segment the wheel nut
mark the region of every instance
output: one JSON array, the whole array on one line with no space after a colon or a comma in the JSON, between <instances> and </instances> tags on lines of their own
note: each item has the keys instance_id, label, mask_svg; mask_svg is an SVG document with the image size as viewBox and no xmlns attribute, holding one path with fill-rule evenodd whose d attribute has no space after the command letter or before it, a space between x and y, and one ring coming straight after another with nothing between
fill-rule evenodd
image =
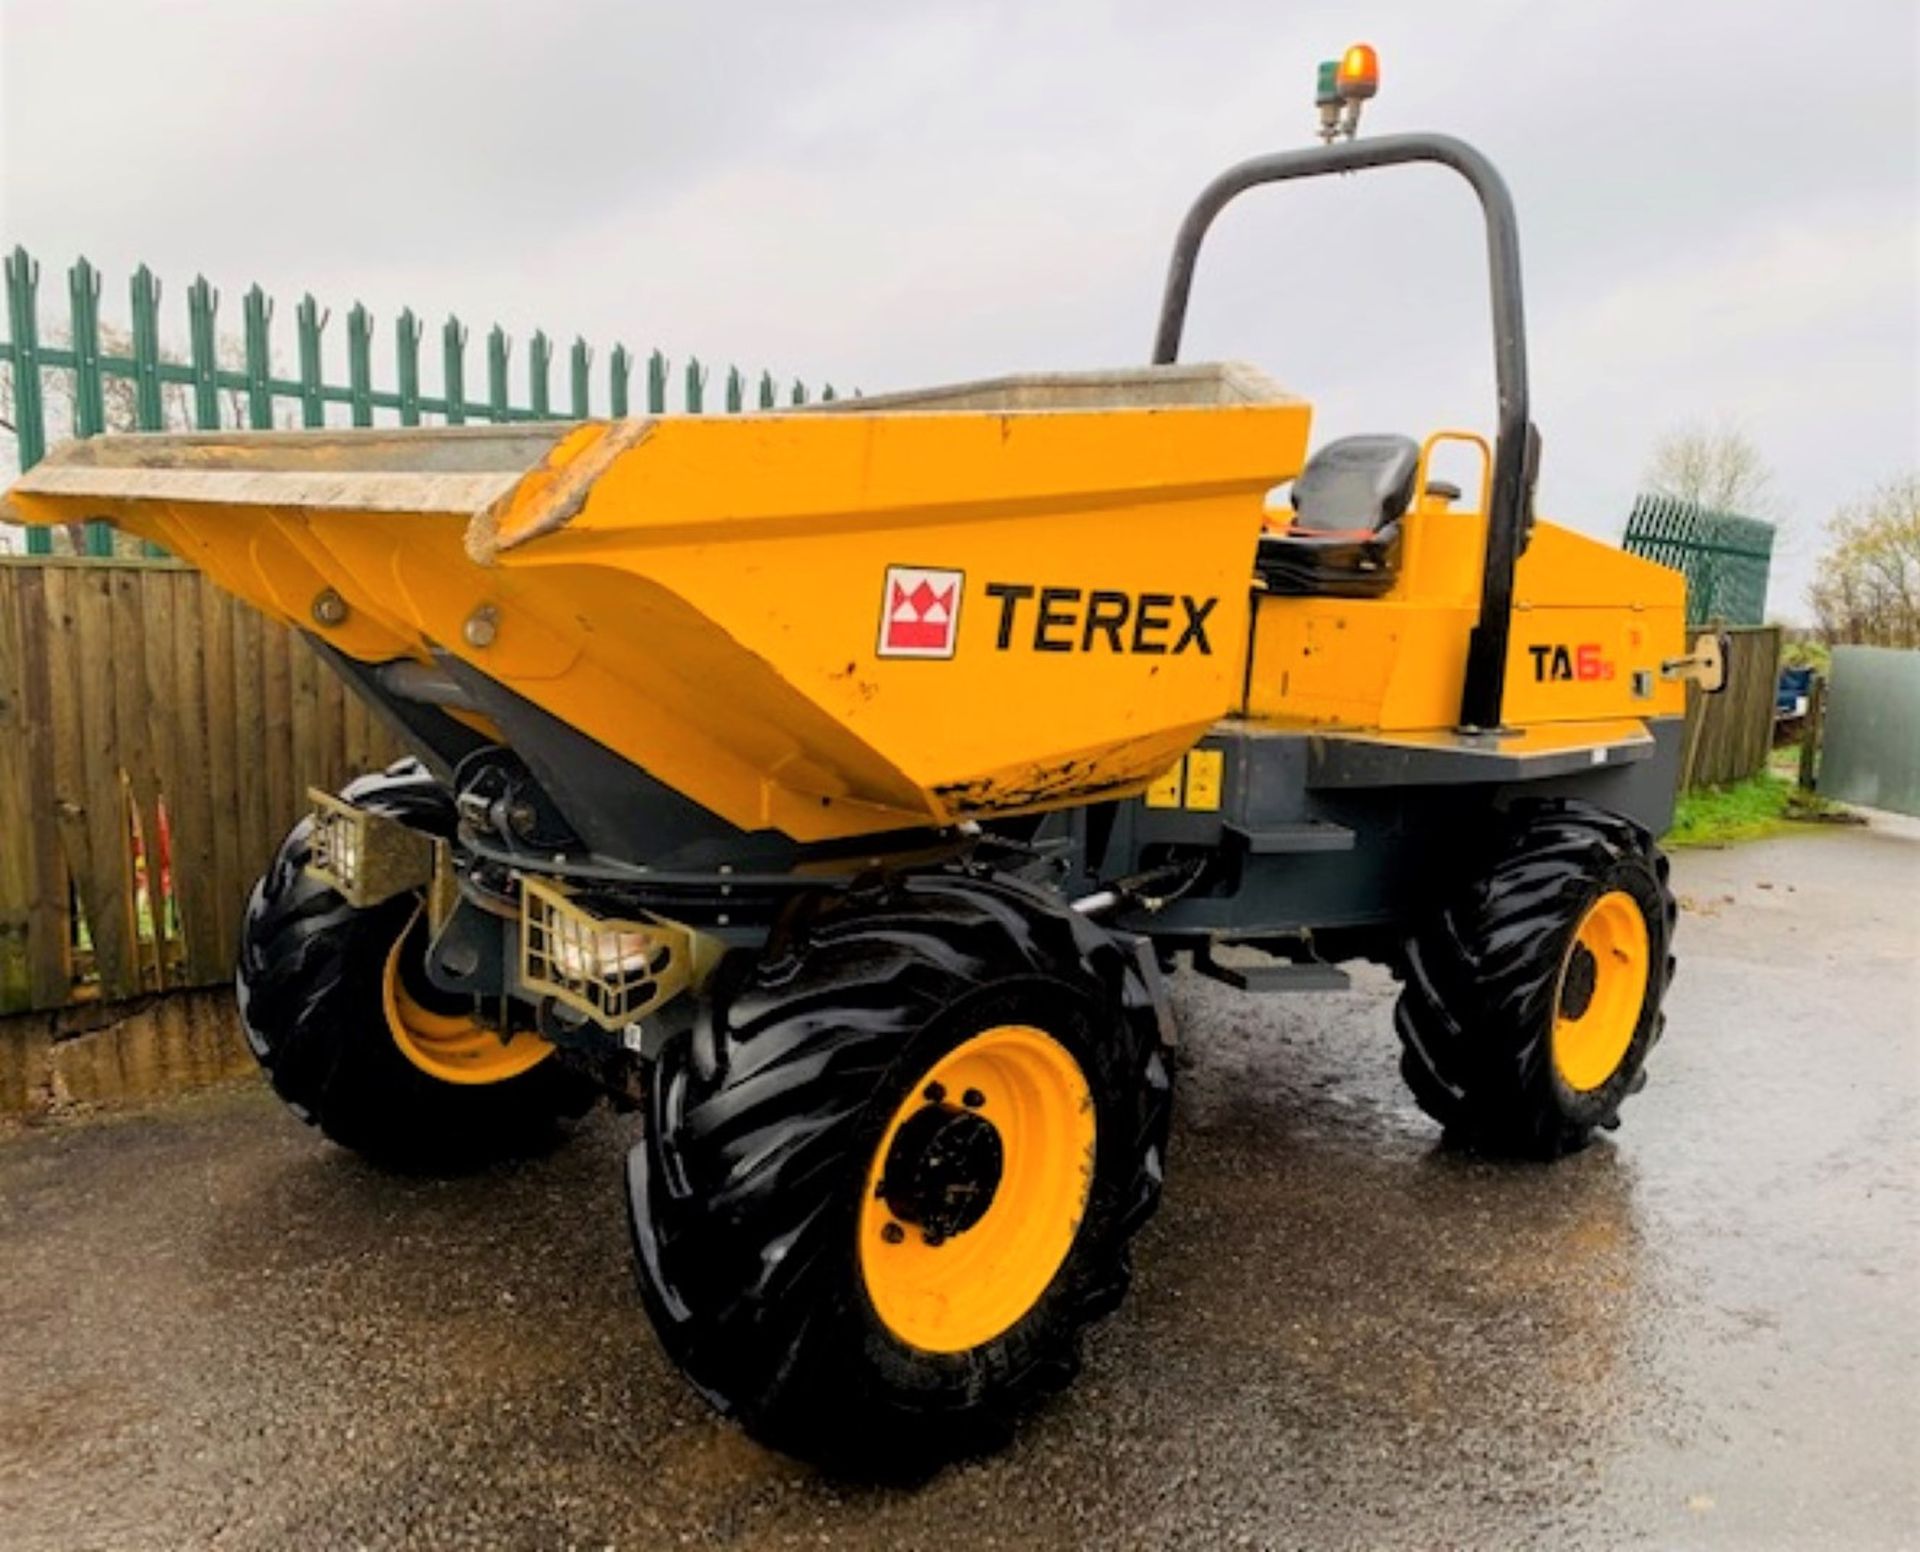
<instances>
[{"instance_id":1,"label":"wheel nut","mask_svg":"<svg viewBox=\"0 0 1920 1552\"><path fill-rule=\"evenodd\" d=\"M881 1236L884 1242L891 1244L898 1244L904 1241L905 1232L901 1225L896 1222L887 1222L881 1230Z\"/></svg>"},{"instance_id":2,"label":"wheel nut","mask_svg":"<svg viewBox=\"0 0 1920 1552\"><path fill-rule=\"evenodd\" d=\"M962 1100L963 1105L969 1109L978 1109L983 1107L986 1102L985 1096L979 1089L969 1088L963 1093Z\"/></svg>"},{"instance_id":3,"label":"wheel nut","mask_svg":"<svg viewBox=\"0 0 1920 1552\"><path fill-rule=\"evenodd\" d=\"M928 1084L923 1092L923 1096L928 1103L940 1103L945 1099L946 1091L942 1084L936 1081Z\"/></svg>"}]
</instances>

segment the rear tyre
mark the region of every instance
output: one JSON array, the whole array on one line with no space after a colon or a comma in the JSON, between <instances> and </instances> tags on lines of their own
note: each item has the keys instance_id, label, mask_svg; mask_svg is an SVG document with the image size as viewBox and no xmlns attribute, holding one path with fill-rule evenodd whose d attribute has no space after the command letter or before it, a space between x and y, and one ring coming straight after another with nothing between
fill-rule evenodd
<instances>
[{"instance_id":1,"label":"rear tyre","mask_svg":"<svg viewBox=\"0 0 1920 1552\"><path fill-rule=\"evenodd\" d=\"M467 1168L545 1145L555 1138L560 1120L583 1114L597 1095L592 1083L549 1058L552 1048L526 1034L505 1042L473 1017L471 999L448 999L426 984L421 968L425 939L420 897L410 892L361 910L308 874L311 820L296 824L249 899L235 984L245 1034L274 1090L293 1112L339 1144L389 1166L439 1171ZM453 817L444 792L416 762L403 761L383 773L358 778L343 795L364 806L431 832L451 830Z\"/></svg>"},{"instance_id":2,"label":"rear tyre","mask_svg":"<svg viewBox=\"0 0 1920 1552\"><path fill-rule=\"evenodd\" d=\"M1117 1306L1129 1282L1129 1241L1158 1204L1170 1110L1170 1069L1150 986L1135 956L1109 935L1050 899L1010 883L940 874L911 878L865 900L818 903L755 963L726 966L695 1031L664 1049L653 1078L648 1132L629 1160L629 1190L642 1293L664 1347L700 1390L762 1443L862 1477L906 1474L1004 1442L1017 1415L1073 1378L1082 1329Z\"/></svg>"},{"instance_id":3,"label":"rear tyre","mask_svg":"<svg viewBox=\"0 0 1920 1552\"><path fill-rule=\"evenodd\" d=\"M1549 1159L1584 1147L1597 1127L1614 1127L1622 1101L1644 1085L1644 1063L1663 1026L1662 1000L1674 967L1670 949L1676 914L1665 858L1644 831L1618 816L1579 802L1534 805L1517 813L1491 867L1420 924L1406 946L1405 983L1395 1014L1403 1049L1401 1071L1417 1102L1456 1141L1487 1152Z\"/></svg>"}]
</instances>

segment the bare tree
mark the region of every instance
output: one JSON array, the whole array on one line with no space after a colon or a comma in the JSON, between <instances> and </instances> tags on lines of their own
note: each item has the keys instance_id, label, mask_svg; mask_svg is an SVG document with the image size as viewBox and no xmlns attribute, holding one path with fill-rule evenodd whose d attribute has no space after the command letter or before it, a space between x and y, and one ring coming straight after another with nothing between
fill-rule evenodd
<instances>
[{"instance_id":1,"label":"bare tree","mask_svg":"<svg viewBox=\"0 0 1920 1552\"><path fill-rule=\"evenodd\" d=\"M1645 484L1655 492L1688 500L1708 510L1759 518L1772 518L1777 510L1772 471L1756 446L1741 430L1729 425L1714 427L1693 424L1666 434L1655 445L1644 474Z\"/></svg>"},{"instance_id":2,"label":"bare tree","mask_svg":"<svg viewBox=\"0 0 1920 1552\"><path fill-rule=\"evenodd\" d=\"M1890 481L1862 500L1842 508L1828 524L1829 548L1821 559L1809 596L1823 635L1829 642L1920 648L1920 469Z\"/></svg>"}]
</instances>

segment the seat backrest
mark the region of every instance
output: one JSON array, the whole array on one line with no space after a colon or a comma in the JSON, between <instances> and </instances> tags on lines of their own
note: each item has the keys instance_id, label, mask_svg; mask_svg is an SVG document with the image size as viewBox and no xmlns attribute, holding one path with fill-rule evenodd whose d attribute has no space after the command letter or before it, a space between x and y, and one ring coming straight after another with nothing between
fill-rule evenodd
<instances>
[{"instance_id":1,"label":"seat backrest","mask_svg":"<svg viewBox=\"0 0 1920 1552\"><path fill-rule=\"evenodd\" d=\"M1314 453L1293 483L1291 494L1295 531L1318 532L1373 533L1402 516L1412 501L1419 460L1419 445L1407 436L1369 433L1336 439Z\"/></svg>"}]
</instances>

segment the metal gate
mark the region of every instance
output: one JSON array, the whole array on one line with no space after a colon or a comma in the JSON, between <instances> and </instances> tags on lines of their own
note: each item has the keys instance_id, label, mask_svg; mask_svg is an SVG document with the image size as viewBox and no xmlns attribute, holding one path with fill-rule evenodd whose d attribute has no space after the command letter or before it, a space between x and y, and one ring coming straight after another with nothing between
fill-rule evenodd
<instances>
[{"instance_id":1,"label":"metal gate","mask_svg":"<svg viewBox=\"0 0 1920 1552\"><path fill-rule=\"evenodd\" d=\"M1920 651L1868 646L1836 646L1833 651L1817 785L1822 796L1920 817Z\"/></svg>"}]
</instances>

